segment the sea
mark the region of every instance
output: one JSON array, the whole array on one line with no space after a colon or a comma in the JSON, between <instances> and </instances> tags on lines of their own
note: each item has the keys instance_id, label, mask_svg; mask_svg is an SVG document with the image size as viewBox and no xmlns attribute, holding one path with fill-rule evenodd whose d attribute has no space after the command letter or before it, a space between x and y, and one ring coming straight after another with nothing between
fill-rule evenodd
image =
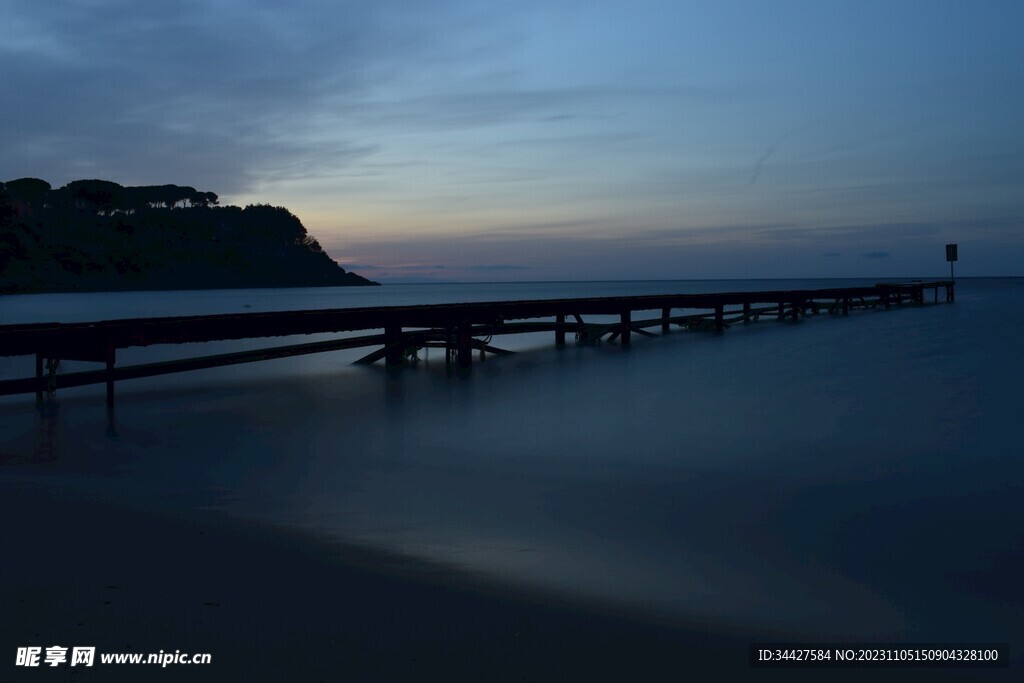
<instances>
[{"instance_id":1,"label":"sea","mask_svg":"<svg viewBox=\"0 0 1024 683\"><path fill-rule=\"evenodd\" d=\"M491 343L517 353L475 360L470 373L453 372L440 349L425 350L401 371L351 364L368 350L348 350L120 382L115 415L106 413L102 386L59 390L53 409L37 410L33 395L0 398L0 482L43 485L139 509L206 511L385 550L495 582L718 627L752 629L815 640L1020 642L1024 630L1024 472L1021 385L1024 375L1024 278L965 278L958 281L955 303L902 307L730 326L723 335L679 330L650 337L634 335L630 349L611 342L556 349L552 333L497 337ZM0 324L456 302L858 286L875 280L681 281L386 285L379 287L61 294L0 296ZM331 338L310 336L119 350L119 365ZM32 375L31 357L0 358L0 380ZM61 372L92 368L88 363L63 362Z\"/></svg>"}]
</instances>

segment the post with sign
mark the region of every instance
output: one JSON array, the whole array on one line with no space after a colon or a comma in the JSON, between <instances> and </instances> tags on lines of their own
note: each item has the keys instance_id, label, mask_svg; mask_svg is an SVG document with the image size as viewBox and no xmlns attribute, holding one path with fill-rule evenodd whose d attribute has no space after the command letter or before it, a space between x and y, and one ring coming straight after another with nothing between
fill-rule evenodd
<instances>
[{"instance_id":1,"label":"post with sign","mask_svg":"<svg viewBox=\"0 0 1024 683\"><path fill-rule=\"evenodd\" d=\"M953 302L954 298L954 286L955 281L954 274L954 268L953 263L958 260L958 245L954 243L946 245L946 259L950 264L950 283L947 287L947 301Z\"/></svg>"}]
</instances>

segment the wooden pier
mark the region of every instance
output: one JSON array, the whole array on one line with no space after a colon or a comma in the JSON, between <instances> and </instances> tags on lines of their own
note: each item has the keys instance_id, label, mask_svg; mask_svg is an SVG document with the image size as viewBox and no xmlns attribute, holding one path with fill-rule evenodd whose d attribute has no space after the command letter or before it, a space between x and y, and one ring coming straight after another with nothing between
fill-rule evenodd
<instances>
[{"instance_id":1,"label":"wooden pier","mask_svg":"<svg viewBox=\"0 0 1024 683\"><path fill-rule=\"evenodd\" d=\"M489 343L495 335L553 332L556 346L565 346L567 334L573 334L578 344L616 339L622 347L629 347L633 333L651 336L650 327L669 333L671 326L722 333L730 324L753 322L762 318L793 321L823 312L844 316L854 309L874 309L939 301L939 289L945 289L945 302L954 301L954 280L921 281L848 288L513 301L129 319L70 324L52 323L0 326L0 356L35 356L35 376L0 382L0 395L35 393L38 403L58 389L105 382L107 406L113 408L116 381L342 349L377 347L357 363L372 363L382 359L389 366L401 365L420 348L445 348L447 362L469 369L475 350L481 355L510 353ZM375 333L309 343L121 367L116 366L117 350L131 347L358 331ZM102 363L100 370L57 374L61 359ZM593 322L593 316L613 316L613 322ZM638 318L633 313L655 311L654 317Z\"/></svg>"}]
</instances>

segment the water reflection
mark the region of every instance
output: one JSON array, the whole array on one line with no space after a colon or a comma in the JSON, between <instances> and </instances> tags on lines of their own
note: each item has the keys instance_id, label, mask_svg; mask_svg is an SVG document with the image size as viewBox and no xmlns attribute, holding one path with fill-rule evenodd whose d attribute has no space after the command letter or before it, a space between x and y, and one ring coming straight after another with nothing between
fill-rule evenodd
<instances>
[{"instance_id":1,"label":"water reflection","mask_svg":"<svg viewBox=\"0 0 1024 683\"><path fill-rule=\"evenodd\" d=\"M51 398L44 398L37 402L37 421L38 430L32 454L31 461L37 463L50 462L57 458L60 429L60 414L58 402Z\"/></svg>"}]
</instances>

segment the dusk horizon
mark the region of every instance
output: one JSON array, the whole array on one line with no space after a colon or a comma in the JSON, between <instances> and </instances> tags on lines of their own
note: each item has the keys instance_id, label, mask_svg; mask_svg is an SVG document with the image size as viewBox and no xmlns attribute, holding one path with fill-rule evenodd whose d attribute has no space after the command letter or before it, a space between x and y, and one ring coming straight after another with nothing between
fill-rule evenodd
<instances>
[{"instance_id":1,"label":"dusk horizon","mask_svg":"<svg viewBox=\"0 0 1024 683\"><path fill-rule=\"evenodd\" d=\"M942 244L962 244L962 275L1015 275L1024 259L1024 201L1018 187L1024 164L1024 136L1016 120L1024 107L1024 52L1014 30L1024 15L1019 3L672 3L521 3L501 6L428 1L412 9L402 2L302 3L283 9L240 1L200 8L182 0L157 7L118 1L43 5L19 0L8 4L0 41L0 60L16 103L0 111L0 179L39 177L57 186L87 177L131 185L179 183L214 192L231 204L267 203L291 209L340 265L372 279L430 278L442 269L457 281L645 278L888 277L942 272Z\"/></svg>"}]
</instances>

